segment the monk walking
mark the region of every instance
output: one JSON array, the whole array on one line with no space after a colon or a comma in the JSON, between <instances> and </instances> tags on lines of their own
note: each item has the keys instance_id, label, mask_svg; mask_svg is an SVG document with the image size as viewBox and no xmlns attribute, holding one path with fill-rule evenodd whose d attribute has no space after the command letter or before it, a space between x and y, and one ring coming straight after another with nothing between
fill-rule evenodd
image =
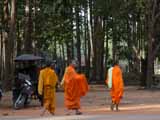
<instances>
[{"instance_id":1,"label":"monk walking","mask_svg":"<svg viewBox=\"0 0 160 120\"><path fill-rule=\"evenodd\" d=\"M45 111L47 110L53 115L54 115L55 109L55 87L57 82L57 78L58 79L56 74L52 68L51 67L51 62L47 62L47 64L45 68L40 71L39 79L38 88L38 93L43 96L43 104L44 108L42 114L40 115L44 115Z\"/></svg>"},{"instance_id":2,"label":"monk walking","mask_svg":"<svg viewBox=\"0 0 160 120\"><path fill-rule=\"evenodd\" d=\"M79 111L80 107L80 98L86 94L88 90L88 84L86 78L84 74L78 74L75 69L76 65L76 61L73 60L70 64L66 69L62 80L61 84L64 88L64 97L65 107L67 108L68 112L72 110L74 110L76 115L79 115L83 113ZM67 113L68 116L71 113Z\"/></svg>"},{"instance_id":3,"label":"monk walking","mask_svg":"<svg viewBox=\"0 0 160 120\"><path fill-rule=\"evenodd\" d=\"M114 107L116 107L116 111L120 110L118 108L118 107L121 99L123 95L123 88L124 90L123 86L124 87L123 83L122 72L118 64L118 62L116 62L113 64L113 68L111 69L110 70L108 73L106 81L106 84L109 86L110 90L110 94L112 99L111 108L112 112L114 109Z\"/></svg>"}]
</instances>

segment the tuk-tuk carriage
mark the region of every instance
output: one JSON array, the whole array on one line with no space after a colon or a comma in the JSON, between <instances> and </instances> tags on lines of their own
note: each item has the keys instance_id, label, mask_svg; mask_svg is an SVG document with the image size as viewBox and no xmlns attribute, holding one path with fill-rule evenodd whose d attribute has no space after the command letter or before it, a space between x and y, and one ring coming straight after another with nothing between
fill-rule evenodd
<instances>
[{"instance_id":1,"label":"tuk-tuk carriage","mask_svg":"<svg viewBox=\"0 0 160 120\"><path fill-rule=\"evenodd\" d=\"M14 78L12 93L13 91L13 99L12 97L13 103L13 107L14 109L18 109L22 108L26 105L29 104L32 99L39 99L40 102L42 102L42 98L38 95L38 89L37 91L38 83L38 78L41 67L41 61L44 59L41 57L30 54L24 54L19 56L14 59L15 63L15 80Z\"/></svg>"}]
</instances>

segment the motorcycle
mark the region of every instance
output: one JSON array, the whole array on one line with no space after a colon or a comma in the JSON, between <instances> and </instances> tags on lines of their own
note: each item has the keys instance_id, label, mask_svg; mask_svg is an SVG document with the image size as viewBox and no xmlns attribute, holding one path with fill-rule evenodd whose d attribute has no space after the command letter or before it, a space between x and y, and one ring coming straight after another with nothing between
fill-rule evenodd
<instances>
[{"instance_id":1,"label":"motorcycle","mask_svg":"<svg viewBox=\"0 0 160 120\"><path fill-rule=\"evenodd\" d=\"M20 109L24 107L25 105L29 103L29 100L31 100L31 97L33 93L32 84L30 81L30 77L29 76L22 73L19 73L18 76L19 83L19 87L18 88L20 89L14 89L13 92L13 105L14 109Z\"/></svg>"}]
</instances>

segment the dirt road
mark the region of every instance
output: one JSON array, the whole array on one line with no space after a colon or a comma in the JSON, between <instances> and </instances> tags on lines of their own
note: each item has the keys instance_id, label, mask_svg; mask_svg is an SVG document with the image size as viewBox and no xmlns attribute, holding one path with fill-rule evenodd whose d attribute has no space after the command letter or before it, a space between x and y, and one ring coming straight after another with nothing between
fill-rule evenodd
<instances>
[{"instance_id":1,"label":"dirt road","mask_svg":"<svg viewBox=\"0 0 160 120\"><path fill-rule=\"evenodd\" d=\"M134 115L132 114L142 115L146 117L145 115L158 115L160 112L160 90L148 91L150 90L137 90L137 87L127 87L125 88L125 92L122 102L121 100L120 111L118 112L111 112L110 109L110 100L109 91L103 86L99 86L97 87L92 87L90 92L86 96L82 98L81 103L83 115L88 115L90 116L95 115L99 116L99 115L103 116L104 115L110 116L111 115L119 115L123 117L125 114L126 116L129 114ZM3 98L0 104L0 118L12 118L17 117L30 118L40 117L41 110L40 103L36 100L32 100L31 104L26 108L19 110L14 110L12 109L11 98L11 93L7 93ZM65 110L63 102L63 92L58 92L56 93L57 99L56 97L57 104L56 109L55 116L59 117L60 116L65 116ZM47 112L44 117L48 117L51 115ZM160 120L160 116L159 115L159 120Z\"/></svg>"}]
</instances>

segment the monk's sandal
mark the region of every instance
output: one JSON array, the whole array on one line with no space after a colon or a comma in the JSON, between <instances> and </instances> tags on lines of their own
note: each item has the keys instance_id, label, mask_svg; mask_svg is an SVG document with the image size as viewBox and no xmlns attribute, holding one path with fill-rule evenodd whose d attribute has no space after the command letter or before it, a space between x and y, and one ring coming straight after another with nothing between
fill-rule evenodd
<instances>
[{"instance_id":1,"label":"monk's sandal","mask_svg":"<svg viewBox=\"0 0 160 120\"><path fill-rule=\"evenodd\" d=\"M77 111L76 110L76 115L81 115L82 113L83 112Z\"/></svg>"}]
</instances>

